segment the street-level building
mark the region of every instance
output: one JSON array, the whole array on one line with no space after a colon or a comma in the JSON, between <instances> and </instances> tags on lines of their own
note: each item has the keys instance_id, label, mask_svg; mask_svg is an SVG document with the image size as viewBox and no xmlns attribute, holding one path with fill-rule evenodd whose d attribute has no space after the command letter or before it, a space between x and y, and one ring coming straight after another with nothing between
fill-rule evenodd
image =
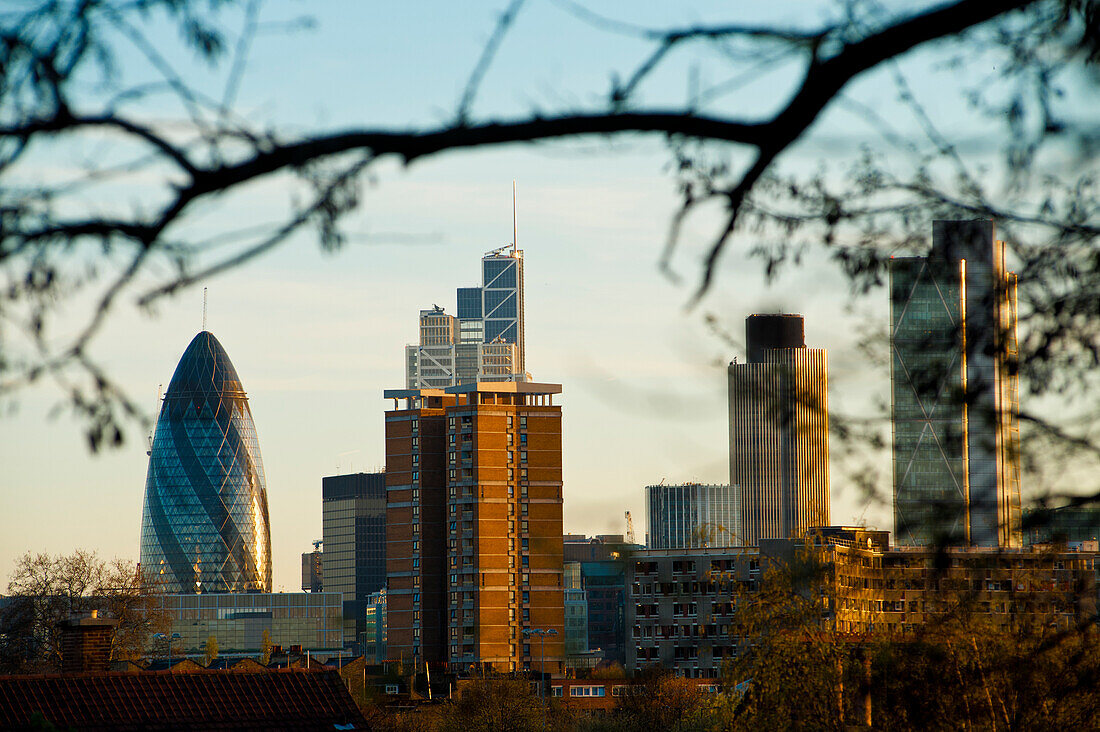
<instances>
[{"instance_id":1,"label":"street-level building","mask_svg":"<svg viewBox=\"0 0 1100 732\"><path fill-rule=\"evenodd\" d=\"M258 657L277 645L286 648L298 646L312 654L334 655L343 651L344 645L342 608L343 596L337 592L313 593L234 593L172 594L155 596L154 600L170 620L170 631L165 635L179 634L180 638L173 640L173 652L192 658L202 658L206 652L206 645L212 636L216 641L219 657L229 658L245 656Z\"/></svg>"}]
</instances>

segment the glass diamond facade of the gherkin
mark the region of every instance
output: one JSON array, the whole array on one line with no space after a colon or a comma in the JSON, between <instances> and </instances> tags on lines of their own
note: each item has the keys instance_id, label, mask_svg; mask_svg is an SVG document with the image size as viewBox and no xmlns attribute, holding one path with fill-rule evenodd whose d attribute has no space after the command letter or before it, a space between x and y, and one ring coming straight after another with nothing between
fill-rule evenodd
<instances>
[{"instance_id":1,"label":"glass diamond facade of the gherkin","mask_svg":"<svg viewBox=\"0 0 1100 732\"><path fill-rule=\"evenodd\" d=\"M269 524L265 477L255 428L245 392L236 371L223 347L211 333L204 331L195 336L181 358L164 397L151 446L143 512L140 557L142 570L160 593L211 592L271 592L272 578Z\"/></svg>"}]
</instances>

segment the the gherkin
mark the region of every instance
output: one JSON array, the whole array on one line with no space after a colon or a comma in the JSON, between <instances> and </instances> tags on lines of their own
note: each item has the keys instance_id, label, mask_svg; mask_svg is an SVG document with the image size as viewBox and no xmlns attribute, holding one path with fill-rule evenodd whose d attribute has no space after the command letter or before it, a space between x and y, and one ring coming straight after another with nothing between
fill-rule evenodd
<instances>
[{"instance_id":1,"label":"the gherkin","mask_svg":"<svg viewBox=\"0 0 1100 732\"><path fill-rule=\"evenodd\" d=\"M140 559L143 571L160 592L271 592L272 579L269 525L265 478L256 432L247 398L236 371L223 347L211 333L204 331L195 336L181 358L164 397L151 448L143 511Z\"/></svg>"}]
</instances>

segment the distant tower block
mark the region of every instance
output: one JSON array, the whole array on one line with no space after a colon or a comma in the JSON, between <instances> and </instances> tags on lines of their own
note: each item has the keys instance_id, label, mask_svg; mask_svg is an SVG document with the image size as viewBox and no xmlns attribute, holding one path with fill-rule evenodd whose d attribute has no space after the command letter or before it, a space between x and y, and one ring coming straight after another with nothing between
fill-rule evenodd
<instances>
[{"instance_id":1,"label":"distant tower block","mask_svg":"<svg viewBox=\"0 0 1100 732\"><path fill-rule=\"evenodd\" d=\"M1019 422L1016 274L1006 271L1004 242L996 241L993 221L934 221L932 247L928 256L890 259L892 423L893 435L895 538L900 545L964 544L986 547L1016 547L1021 546Z\"/></svg>"},{"instance_id":2,"label":"distant tower block","mask_svg":"<svg viewBox=\"0 0 1100 732\"><path fill-rule=\"evenodd\" d=\"M730 483L739 488L742 543L755 546L760 539L799 537L810 527L830 523L827 385L827 358L825 350L805 347L801 315L752 315L746 321L748 364L732 363L728 368L730 443Z\"/></svg>"}]
</instances>

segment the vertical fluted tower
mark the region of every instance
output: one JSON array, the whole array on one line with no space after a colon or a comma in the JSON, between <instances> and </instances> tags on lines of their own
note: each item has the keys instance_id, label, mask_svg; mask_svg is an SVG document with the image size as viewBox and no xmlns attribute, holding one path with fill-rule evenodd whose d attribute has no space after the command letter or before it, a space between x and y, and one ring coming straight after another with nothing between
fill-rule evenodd
<instances>
[{"instance_id":1,"label":"vertical fluted tower","mask_svg":"<svg viewBox=\"0 0 1100 732\"><path fill-rule=\"evenodd\" d=\"M830 510L827 385L828 375L826 350L805 347L803 321L800 315L751 315L746 322L748 363L728 366L730 443L730 482L740 489L741 539L746 546L756 546L761 539L800 537L811 527L829 525Z\"/></svg>"},{"instance_id":2,"label":"vertical fluted tower","mask_svg":"<svg viewBox=\"0 0 1100 732\"><path fill-rule=\"evenodd\" d=\"M236 371L223 347L211 333L204 331L195 336L181 358L163 400L150 453L143 512L140 560L142 568L160 592L271 592L272 574L268 508L264 472L256 432L247 398Z\"/></svg>"}]
</instances>

